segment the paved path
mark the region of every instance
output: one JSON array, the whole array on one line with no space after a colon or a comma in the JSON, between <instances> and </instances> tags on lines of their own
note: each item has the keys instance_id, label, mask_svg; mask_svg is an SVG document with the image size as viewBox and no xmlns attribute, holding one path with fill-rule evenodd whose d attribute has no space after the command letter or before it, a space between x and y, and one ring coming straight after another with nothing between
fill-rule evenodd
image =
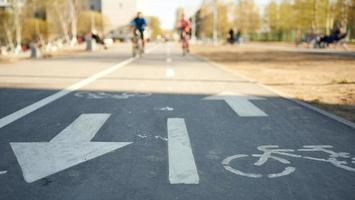
<instances>
[{"instance_id":1,"label":"paved path","mask_svg":"<svg viewBox=\"0 0 355 200\"><path fill-rule=\"evenodd\" d=\"M78 200L109 200L113 199L136 200L201 200L270 199L274 200L297 199L353 199L355 188L355 130L329 118L280 97L251 82L234 76L194 56L182 56L179 49L171 44L151 45L148 54L138 60L130 58L129 45L122 45L112 50L46 60L26 61L11 65L0 65L0 195L0 199L53 200L73 199Z\"/></svg>"}]
</instances>

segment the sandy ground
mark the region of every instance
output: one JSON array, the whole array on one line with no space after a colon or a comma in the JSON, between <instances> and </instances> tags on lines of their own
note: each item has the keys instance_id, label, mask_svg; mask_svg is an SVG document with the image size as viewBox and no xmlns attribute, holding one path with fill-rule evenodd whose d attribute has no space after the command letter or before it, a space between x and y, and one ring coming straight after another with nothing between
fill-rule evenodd
<instances>
[{"instance_id":1,"label":"sandy ground","mask_svg":"<svg viewBox=\"0 0 355 200\"><path fill-rule=\"evenodd\" d=\"M249 77L297 99L307 102L349 120L355 122L355 54L349 55L348 53L343 55L340 54L312 52L297 52L297 48L291 47L289 50L281 48L273 48L269 43L267 48L260 48L259 44L247 44L239 46L216 46L196 45L192 47L192 52L224 65L228 70Z\"/></svg>"}]
</instances>

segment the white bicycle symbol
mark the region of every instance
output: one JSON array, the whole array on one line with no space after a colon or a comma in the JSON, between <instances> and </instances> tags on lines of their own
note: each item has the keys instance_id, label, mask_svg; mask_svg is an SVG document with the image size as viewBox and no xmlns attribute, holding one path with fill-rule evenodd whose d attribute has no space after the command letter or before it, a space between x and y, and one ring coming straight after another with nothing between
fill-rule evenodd
<instances>
[{"instance_id":1,"label":"white bicycle symbol","mask_svg":"<svg viewBox=\"0 0 355 200\"><path fill-rule=\"evenodd\" d=\"M296 167L290 166L291 162L279 156L287 156L295 158L302 158L310 160L323 162L332 164L334 166L348 171L355 172L355 168L348 166L355 163L355 157L351 157L350 153L342 152L335 152L331 150L334 146L326 145L307 145L300 149L297 149L298 152L322 152L330 155L327 159L299 155L292 152L296 151L292 149L281 149L276 145L265 145L263 146L259 146L257 149L263 152L262 154L253 154L250 156L254 157L259 158L254 164L254 166L261 166L265 164L268 160L272 159L279 162L283 164L290 165L285 167L281 172L269 174L264 175L259 173L250 173L244 172L231 166L231 162L238 159L249 157L250 155L243 154L239 154L228 157L222 161L225 169L235 174L248 177L255 178L260 178L265 176L269 178L275 178L288 175L296 171ZM346 159L351 160L346 162Z\"/></svg>"},{"instance_id":2,"label":"white bicycle symbol","mask_svg":"<svg viewBox=\"0 0 355 200\"><path fill-rule=\"evenodd\" d=\"M150 93L129 93L113 94L102 92L78 92L74 94L76 95L74 96L78 97L90 99L126 99L136 97L147 97L153 95Z\"/></svg>"}]
</instances>

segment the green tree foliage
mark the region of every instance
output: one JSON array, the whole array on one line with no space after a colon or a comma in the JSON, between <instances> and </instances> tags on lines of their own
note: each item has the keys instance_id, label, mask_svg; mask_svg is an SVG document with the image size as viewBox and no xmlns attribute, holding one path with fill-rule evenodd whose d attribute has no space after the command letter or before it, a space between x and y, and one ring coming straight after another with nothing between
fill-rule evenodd
<instances>
[{"instance_id":1,"label":"green tree foliage","mask_svg":"<svg viewBox=\"0 0 355 200\"><path fill-rule=\"evenodd\" d=\"M349 16L347 17L349 17L348 22L349 20L349 29L351 37L351 38L355 39L355 0L352 0L349 12Z\"/></svg>"},{"instance_id":2,"label":"green tree foliage","mask_svg":"<svg viewBox=\"0 0 355 200\"><path fill-rule=\"evenodd\" d=\"M30 40L39 40L43 43L59 38L63 38L68 42L70 38L76 36L77 24L77 17L81 10L89 9L83 5L88 4L88 0L9 0L10 7L4 9L0 9L0 42L5 42L11 46L19 39L22 43L26 43ZM19 30L19 35L15 34L15 30ZM34 28L29 26L34 25ZM22 2L21 5L17 3Z\"/></svg>"},{"instance_id":3,"label":"green tree foliage","mask_svg":"<svg viewBox=\"0 0 355 200\"><path fill-rule=\"evenodd\" d=\"M203 5L200 9L196 18L197 24L197 36L201 38L211 38L213 33L213 17L211 9L212 8L208 5Z\"/></svg>"},{"instance_id":4,"label":"green tree foliage","mask_svg":"<svg viewBox=\"0 0 355 200\"><path fill-rule=\"evenodd\" d=\"M58 37L63 36L65 40L67 43L70 39L70 26L71 20L69 10L69 6L68 1L58 0L47 0L47 12L49 13L48 20L50 32L50 35L54 38Z\"/></svg>"},{"instance_id":5,"label":"green tree foliage","mask_svg":"<svg viewBox=\"0 0 355 200\"><path fill-rule=\"evenodd\" d=\"M266 15L268 24L271 31L272 32L278 32L280 27L279 22L279 8L276 2L273 0L266 8Z\"/></svg>"},{"instance_id":6,"label":"green tree foliage","mask_svg":"<svg viewBox=\"0 0 355 200\"><path fill-rule=\"evenodd\" d=\"M218 32L218 36L222 38L226 38L226 36L231 28L233 28L231 20L229 19L228 12L229 9L228 5L230 4L218 3L217 6L217 10L218 16L217 14L218 26L217 25Z\"/></svg>"},{"instance_id":7,"label":"green tree foliage","mask_svg":"<svg viewBox=\"0 0 355 200\"><path fill-rule=\"evenodd\" d=\"M235 6L234 13L233 13L235 17L235 21L234 23L237 29L239 30L244 34L251 34L257 32L260 27L261 21L259 10L257 9L253 0L238 0L237 4Z\"/></svg>"},{"instance_id":8,"label":"green tree foliage","mask_svg":"<svg viewBox=\"0 0 355 200\"><path fill-rule=\"evenodd\" d=\"M8 11L4 9L5 10L0 10L0 30L4 30L2 31L0 31L0 45L8 43L12 48L14 48L13 39L14 30L13 29L13 18L12 14Z\"/></svg>"},{"instance_id":9,"label":"green tree foliage","mask_svg":"<svg viewBox=\"0 0 355 200\"><path fill-rule=\"evenodd\" d=\"M178 7L180 8L177 8L176 12L175 25L174 23L175 26L179 23L178 22L181 18L184 13L185 15L185 12L183 8L182 7ZM173 27L175 28L177 27Z\"/></svg>"},{"instance_id":10,"label":"green tree foliage","mask_svg":"<svg viewBox=\"0 0 355 200\"><path fill-rule=\"evenodd\" d=\"M239 0L234 2L216 1L217 13L217 22L218 34L219 38L225 38L231 28L240 30L245 34L251 34L255 32L260 28L261 20L259 12L255 5L254 0ZM202 5L196 15L197 31L197 36L201 38L211 38L213 34L213 9L214 5L212 1L212 3Z\"/></svg>"},{"instance_id":11,"label":"green tree foliage","mask_svg":"<svg viewBox=\"0 0 355 200\"><path fill-rule=\"evenodd\" d=\"M330 33L332 28L336 25L341 26L344 33L354 22L354 17L350 17L354 15L354 0L282 0L280 4L273 0L273 1L268 4L265 11L267 24L270 30L269 39L276 40L288 40L290 41L295 39L297 34L295 33L300 33L303 35L311 33L321 35Z\"/></svg>"},{"instance_id":12,"label":"green tree foliage","mask_svg":"<svg viewBox=\"0 0 355 200\"><path fill-rule=\"evenodd\" d=\"M78 18L78 20L80 23L78 25L78 33L81 35L85 35L89 33L94 30L99 32L103 32L104 30L104 17L100 13L93 11L84 11L82 12L81 12Z\"/></svg>"},{"instance_id":13,"label":"green tree foliage","mask_svg":"<svg viewBox=\"0 0 355 200\"><path fill-rule=\"evenodd\" d=\"M24 8L22 12L22 39L24 43L28 43L31 41L39 41L43 44L44 42L48 40L48 25L46 7L47 9L47 1L43 0L27 0Z\"/></svg>"},{"instance_id":14,"label":"green tree foliage","mask_svg":"<svg viewBox=\"0 0 355 200\"><path fill-rule=\"evenodd\" d=\"M148 18L147 16L148 26L149 30L150 28L151 34L152 39L156 39L158 35L161 35L162 33L161 24L159 18L154 16L149 16Z\"/></svg>"},{"instance_id":15,"label":"green tree foliage","mask_svg":"<svg viewBox=\"0 0 355 200\"><path fill-rule=\"evenodd\" d=\"M46 40L44 39L48 37L48 25L46 21L42 19L34 18L29 18L25 20L24 19L22 30L22 38L24 43L28 43L32 41L41 41Z\"/></svg>"}]
</instances>

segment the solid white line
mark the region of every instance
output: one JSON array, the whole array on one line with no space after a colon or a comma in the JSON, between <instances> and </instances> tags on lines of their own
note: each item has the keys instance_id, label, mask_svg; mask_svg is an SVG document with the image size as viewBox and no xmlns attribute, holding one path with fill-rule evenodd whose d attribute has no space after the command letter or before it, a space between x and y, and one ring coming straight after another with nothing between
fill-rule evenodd
<instances>
[{"instance_id":1,"label":"solid white line","mask_svg":"<svg viewBox=\"0 0 355 200\"><path fill-rule=\"evenodd\" d=\"M91 83L104 76L105 76L122 67L129 64L135 60L134 58L130 58L120 63L100 72L91 76L91 77L87 78L72 85L67 88L34 103L11 114L7 116L0 119L0 128L1 128L25 116L29 114L62 97Z\"/></svg>"},{"instance_id":2,"label":"solid white line","mask_svg":"<svg viewBox=\"0 0 355 200\"><path fill-rule=\"evenodd\" d=\"M190 142L187 130L184 119L174 118L170 118L167 123L168 131L168 144L169 166L169 180L171 184L199 184L199 177L197 169L192 151Z\"/></svg>"},{"instance_id":3,"label":"solid white line","mask_svg":"<svg viewBox=\"0 0 355 200\"><path fill-rule=\"evenodd\" d=\"M121 68L133 62L137 58L130 58L126 60L109 68L102 71L89 77L74 84L52 95L38 101L13 113L6 116L0 119L0 128L2 128L15 121L41 108L56 100L61 98L68 94L85 86ZM156 48L151 48L153 49L147 50L150 51Z\"/></svg>"}]
</instances>

